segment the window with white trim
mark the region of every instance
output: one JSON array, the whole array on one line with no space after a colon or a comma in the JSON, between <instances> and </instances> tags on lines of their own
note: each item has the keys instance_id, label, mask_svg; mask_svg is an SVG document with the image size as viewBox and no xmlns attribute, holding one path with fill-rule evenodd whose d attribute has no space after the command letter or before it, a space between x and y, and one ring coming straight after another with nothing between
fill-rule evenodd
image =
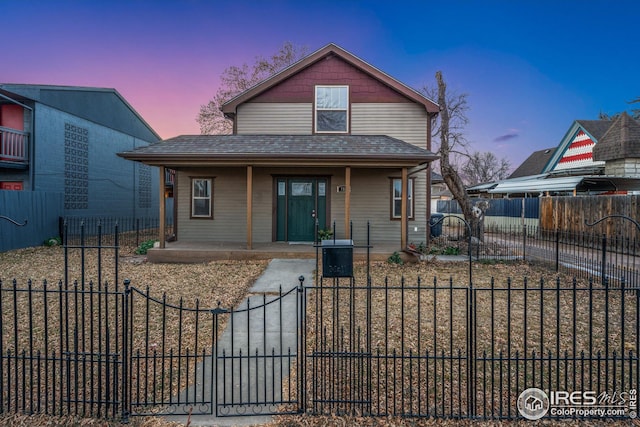
<instances>
[{"instance_id":1,"label":"window with white trim","mask_svg":"<svg viewBox=\"0 0 640 427\"><path fill-rule=\"evenodd\" d=\"M349 90L349 86L315 86L315 129L316 133L344 133L348 132L348 126Z\"/></svg>"},{"instance_id":2,"label":"window with white trim","mask_svg":"<svg viewBox=\"0 0 640 427\"><path fill-rule=\"evenodd\" d=\"M402 179L392 179L392 219L400 219L402 212ZM408 184L407 207L407 217L411 220L414 216L414 190L413 179L408 179L407 186Z\"/></svg>"},{"instance_id":3,"label":"window with white trim","mask_svg":"<svg viewBox=\"0 0 640 427\"><path fill-rule=\"evenodd\" d=\"M212 189L213 179L209 178L192 178L192 199L191 218L213 218L212 212L212 201L213 187Z\"/></svg>"}]
</instances>

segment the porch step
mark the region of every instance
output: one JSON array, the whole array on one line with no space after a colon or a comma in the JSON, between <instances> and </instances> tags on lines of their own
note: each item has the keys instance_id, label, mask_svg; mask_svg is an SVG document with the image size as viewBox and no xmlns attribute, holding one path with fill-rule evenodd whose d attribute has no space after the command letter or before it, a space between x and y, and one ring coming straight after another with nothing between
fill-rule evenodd
<instances>
[{"instance_id":1,"label":"porch step","mask_svg":"<svg viewBox=\"0 0 640 427\"><path fill-rule=\"evenodd\" d=\"M316 259L316 248L309 245L268 245L268 247L250 250L220 246L203 247L203 245L194 245L184 244L178 245L168 243L165 249L155 248L149 249L147 253L147 261L154 263L199 263L223 260L251 260L286 259ZM378 251L374 249L369 256L372 261L385 261L394 251L390 249L382 248ZM354 261L366 261L366 251L357 249L354 252Z\"/></svg>"}]
</instances>

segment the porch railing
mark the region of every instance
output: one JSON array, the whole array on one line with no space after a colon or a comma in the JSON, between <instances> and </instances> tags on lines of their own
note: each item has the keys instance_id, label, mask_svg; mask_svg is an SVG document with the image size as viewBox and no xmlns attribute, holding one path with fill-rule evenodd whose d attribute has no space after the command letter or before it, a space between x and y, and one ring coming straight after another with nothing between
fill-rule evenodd
<instances>
[{"instance_id":1,"label":"porch railing","mask_svg":"<svg viewBox=\"0 0 640 427\"><path fill-rule=\"evenodd\" d=\"M22 163L28 163L29 134L30 133L0 126L0 161L6 161Z\"/></svg>"},{"instance_id":2,"label":"porch railing","mask_svg":"<svg viewBox=\"0 0 640 427\"><path fill-rule=\"evenodd\" d=\"M168 185L173 186L175 183L175 170L166 168L168 169L165 169L165 185Z\"/></svg>"}]
</instances>

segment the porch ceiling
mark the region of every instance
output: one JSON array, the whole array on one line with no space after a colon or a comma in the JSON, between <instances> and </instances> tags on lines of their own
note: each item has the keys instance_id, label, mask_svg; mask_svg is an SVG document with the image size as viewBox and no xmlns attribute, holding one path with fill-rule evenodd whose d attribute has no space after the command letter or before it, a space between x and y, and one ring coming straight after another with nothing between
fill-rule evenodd
<instances>
[{"instance_id":1,"label":"porch ceiling","mask_svg":"<svg viewBox=\"0 0 640 427\"><path fill-rule=\"evenodd\" d=\"M131 151L117 154L121 157L151 165L175 168L189 166L243 166L247 165L260 166L347 166L374 167L413 167L438 159L434 153L401 140L383 135L192 135L177 137Z\"/></svg>"}]
</instances>

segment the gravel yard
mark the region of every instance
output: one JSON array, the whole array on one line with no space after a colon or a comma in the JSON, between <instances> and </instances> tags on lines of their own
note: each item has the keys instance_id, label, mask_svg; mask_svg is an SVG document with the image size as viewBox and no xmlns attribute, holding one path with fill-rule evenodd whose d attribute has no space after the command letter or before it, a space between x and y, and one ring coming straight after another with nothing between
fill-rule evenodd
<instances>
[{"instance_id":1,"label":"gravel yard","mask_svg":"<svg viewBox=\"0 0 640 427\"><path fill-rule=\"evenodd\" d=\"M246 293L248 288L265 269L269 261L229 261L193 264L151 264L146 262L146 257L139 255L120 255L119 270L119 282L121 287L123 279L129 279L134 287L144 291L148 285L153 295L160 296L166 292L168 300L175 302L182 297L190 304L199 298L201 307L215 307L219 300L223 307L232 307L239 303ZM0 279L5 284L16 278L18 285L25 285L30 278L36 286L46 279L50 285L64 279L64 249L59 247L35 247L0 253ZM86 281L98 282L97 250L86 250L84 255L85 259L85 275ZM81 258L82 254L79 249L69 249L69 281L82 280ZM102 249L102 282L107 281L113 285L114 275L113 251ZM131 254L131 250L120 251Z\"/></svg>"},{"instance_id":2,"label":"gravel yard","mask_svg":"<svg viewBox=\"0 0 640 427\"><path fill-rule=\"evenodd\" d=\"M119 261L118 283L122 283L125 278L131 280L131 285L143 291L148 287L150 294L160 298L166 292L167 300L176 303L182 297L189 306L198 298L200 307L215 307L219 302L224 307L234 307L244 298L249 287L267 266L268 261L228 261L197 264L148 264L143 256L121 255ZM3 287L8 287L15 278L19 287L31 279L35 286L40 286L45 278L50 285L64 279L64 252L62 247L38 247L0 253L0 277ZM418 278L432 284L435 277L444 287L450 278L458 286L468 284L468 264L427 261L417 264L407 264L402 266L381 262L371 264L371 274L374 284L380 285L386 279L396 287L403 277L408 285L414 286ZM303 426L338 425L342 426L371 425L423 426L438 425L496 425L496 422L476 422L440 419L365 418L328 416L279 416L269 425ZM543 268L521 263L477 264L473 266L474 284L481 287L489 287L493 276L500 287L504 285L507 277L512 277L520 285L524 276L530 277L533 284L542 277L553 282L557 275ZM80 260L85 257L84 278L86 282L99 280L113 282L115 278L115 271L112 252L105 250L101 253L103 269L98 277L98 258L95 250L89 251L69 250L69 280L83 281L83 271ZM73 425L82 426L116 426L117 422L70 417L31 416L8 414L0 417L0 425L17 426ZM133 418L132 426L159 427L177 426L160 418ZM497 303L497 322L504 314L504 304L500 298ZM361 262L355 265L356 277L364 277L365 267ZM567 426L588 424L577 421L568 421L561 424ZM503 424L522 426L532 424L524 421ZM373 339L382 342L383 338L375 329ZM536 425L555 425L556 423L546 420ZM572 278L561 276L562 283L569 283ZM413 310L412 302L407 302L405 309ZM133 253L130 249L122 253Z\"/></svg>"}]
</instances>

